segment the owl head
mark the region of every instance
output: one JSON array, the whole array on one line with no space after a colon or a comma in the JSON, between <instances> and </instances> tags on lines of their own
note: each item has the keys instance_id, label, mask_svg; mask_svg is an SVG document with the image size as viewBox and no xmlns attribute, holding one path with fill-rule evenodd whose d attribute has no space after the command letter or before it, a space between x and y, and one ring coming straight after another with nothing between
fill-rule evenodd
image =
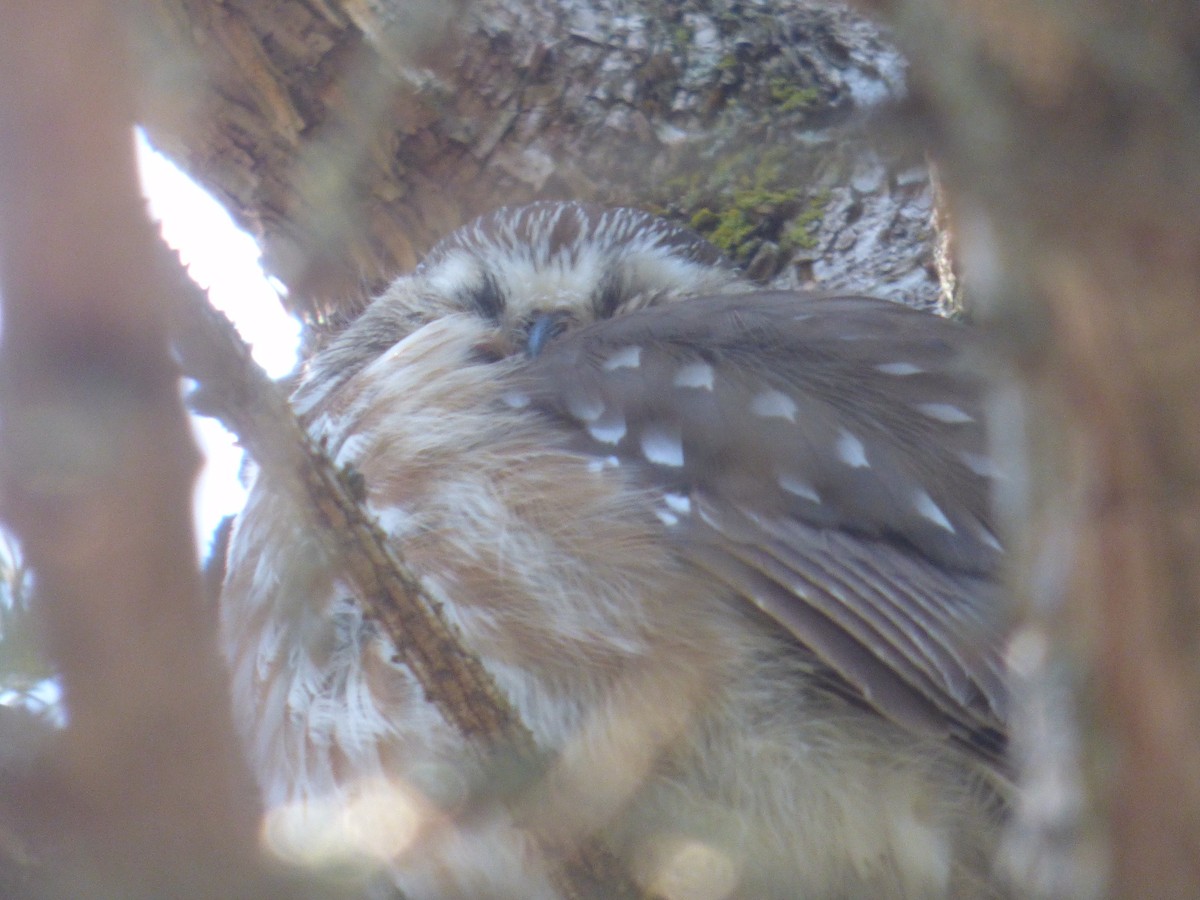
<instances>
[{"instance_id":1,"label":"owl head","mask_svg":"<svg viewBox=\"0 0 1200 900\"><path fill-rule=\"evenodd\" d=\"M442 447L483 453L480 427L530 427L541 445L570 457L586 480L607 473L649 504L677 558L716 578L811 650L845 692L908 728L950 737L992 761L1002 752L1006 701L996 644L978 640L1000 608L995 577L1004 550L992 527L988 498L994 471L987 444L979 337L967 327L887 301L864 297L754 289L703 238L643 212L570 203L540 203L491 213L438 242L417 270L396 280L335 342L313 359L293 402L303 418L380 402L378 396L402 397L407 411L433 410L423 427L441 436ZM475 401L479 418L458 415Z\"/></svg>"},{"instance_id":2,"label":"owl head","mask_svg":"<svg viewBox=\"0 0 1200 900\"><path fill-rule=\"evenodd\" d=\"M748 290L751 286L716 248L692 231L640 210L573 202L540 201L525 206L502 208L476 219L438 242L414 272L398 278L309 365L305 380L333 388L415 330L449 314L475 315L495 327L497 340L489 344L495 353L536 355L548 339L569 329L637 310L673 302L691 296Z\"/></svg>"},{"instance_id":3,"label":"owl head","mask_svg":"<svg viewBox=\"0 0 1200 900\"><path fill-rule=\"evenodd\" d=\"M455 309L472 311L510 330L525 327L540 315L555 312L582 324L696 294L726 290L740 278L715 247L693 232L633 208L609 208L579 203L542 202L522 207L501 209L474 221L438 243L415 273L420 287L448 300ZM408 289L400 281L382 300Z\"/></svg>"}]
</instances>

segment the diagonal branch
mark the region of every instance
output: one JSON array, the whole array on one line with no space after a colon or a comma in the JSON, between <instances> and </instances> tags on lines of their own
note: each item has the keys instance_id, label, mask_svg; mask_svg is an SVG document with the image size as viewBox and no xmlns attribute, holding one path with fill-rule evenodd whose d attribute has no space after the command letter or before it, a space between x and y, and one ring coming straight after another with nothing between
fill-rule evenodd
<instances>
[{"instance_id":1,"label":"diagonal branch","mask_svg":"<svg viewBox=\"0 0 1200 900\"><path fill-rule=\"evenodd\" d=\"M155 238L139 197L131 136L135 116L126 27L135 10L131 3L79 3L0 4L0 285L4 315L0 365L0 506L33 573L34 607L47 653L59 671L69 722L39 747L32 779L13 774L22 760L5 758L4 786L37 784L36 801L7 799L6 824L51 835L56 849L44 862L56 885L46 895L197 896L201 879L210 896L258 879L257 817L250 775L239 755L210 612L202 603L188 505L198 460L179 395L153 261ZM8 714L2 727L11 735L20 721Z\"/></svg>"},{"instance_id":2,"label":"diagonal branch","mask_svg":"<svg viewBox=\"0 0 1200 900\"><path fill-rule=\"evenodd\" d=\"M177 268L177 345L186 373L201 384L193 400L199 411L219 419L239 438L276 490L281 490L310 521L334 560L358 590L365 612L382 625L420 682L429 701L467 738L487 744L507 744L533 753L534 740L474 654L465 649L435 600L431 599L359 500L356 486L346 472L337 468L304 430L279 389L252 358L233 326Z\"/></svg>"},{"instance_id":3,"label":"diagonal branch","mask_svg":"<svg viewBox=\"0 0 1200 900\"><path fill-rule=\"evenodd\" d=\"M486 752L512 754L521 763L539 771L543 761L531 734L474 653L464 646L455 629L408 568L400 551L390 544L360 500L361 490L346 471L338 469L303 429L280 390L256 364L230 322L208 302L176 265L176 341L186 374L200 382L193 401L197 409L222 421L238 438L263 470L263 475L307 517L328 553L355 587L366 614L381 625L422 686L426 697L462 734ZM583 847L560 875L559 887L567 897L589 896L599 886L608 897L637 897L638 892L608 853L595 844Z\"/></svg>"}]
</instances>

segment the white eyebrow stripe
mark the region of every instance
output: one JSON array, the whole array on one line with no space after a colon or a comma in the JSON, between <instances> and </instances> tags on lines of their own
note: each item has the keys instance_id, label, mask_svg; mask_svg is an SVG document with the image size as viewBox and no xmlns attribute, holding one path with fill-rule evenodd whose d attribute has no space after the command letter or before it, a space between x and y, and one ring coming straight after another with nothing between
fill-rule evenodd
<instances>
[{"instance_id":1,"label":"white eyebrow stripe","mask_svg":"<svg viewBox=\"0 0 1200 900\"><path fill-rule=\"evenodd\" d=\"M682 366L676 373L672 382L674 386L682 388L694 388L712 391L714 375L712 366L703 362L694 362Z\"/></svg>"},{"instance_id":2,"label":"white eyebrow stripe","mask_svg":"<svg viewBox=\"0 0 1200 900\"><path fill-rule=\"evenodd\" d=\"M957 406L947 403L922 403L915 406L918 411L930 418L950 424L960 424L974 421L973 417Z\"/></svg>"},{"instance_id":3,"label":"white eyebrow stripe","mask_svg":"<svg viewBox=\"0 0 1200 900\"><path fill-rule=\"evenodd\" d=\"M619 349L606 358L602 364L602 368L606 371L612 371L623 368L637 368L640 364L641 347L636 345L629 345Z\"/></svg>"},{"instance_id":4,"label":"white eyebrow stripe","mask_svg":"<svg viewBox=\"0 0 1200 900\"><path fill-rule=\"evenodd\" d=\"M752 399L751 408L753 413L763 418L782 418L794 423L797 409L796 404L792 398L777 390L771 389L758 394Z\"/></svg>"},{"instance_id":5,"label":"white eyebrow stripe","mask_svg":"<svg viewBox=\"0 0 1200 900\"><path fill-rule=\"evenodd\" d=\"M843 462L853 468L864 468L870 466L865 447L861 440L855 435L843 428L839 432L835 445L838 455Z\"/></svg>"},{"instance_id":6,"label":"white eyebrow stripe","mask_svg":"<svg viewBox=\"0 0 1200 900\"><path fill-rule=\"evenodd\" d=\"M956 529L942 510L925 490L919 488L913 495L915 508L920 515L947 531L951 533L956 533Z\"/></svg>"}]
</instances>

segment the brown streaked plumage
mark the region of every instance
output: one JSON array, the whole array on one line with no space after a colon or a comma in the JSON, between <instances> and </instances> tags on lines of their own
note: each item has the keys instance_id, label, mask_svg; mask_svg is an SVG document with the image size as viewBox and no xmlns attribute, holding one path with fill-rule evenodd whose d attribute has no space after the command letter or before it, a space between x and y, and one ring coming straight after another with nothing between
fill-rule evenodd
<instances>
[{"instance_id":1,"label":"brown streaked plumage","mask_svg":"<svg viewBox=\"0 0 1200 900\"><path fill-rule=\"evenodd\" d=\"M879 300L754 291L698 236L637 211L544 202L488 215L438 244L417 273L400 279L306 367L295 407L337 460L363 473L370 508L523 716L551 763L514 813L485 799L499 789L432 708L337 574L324 565L280 498L257 484L232 542L221 614L236 703L266 798L273 845L295 855L349 849L377 860L379 896L394 883L414 897L554 897L537 849L598 835L650 893L667 897L1006 897L990 866L1003 809L1005 710L997 568L1002 551L991 527L977 338L959 325Z\"/></svg>"}]
</instances>

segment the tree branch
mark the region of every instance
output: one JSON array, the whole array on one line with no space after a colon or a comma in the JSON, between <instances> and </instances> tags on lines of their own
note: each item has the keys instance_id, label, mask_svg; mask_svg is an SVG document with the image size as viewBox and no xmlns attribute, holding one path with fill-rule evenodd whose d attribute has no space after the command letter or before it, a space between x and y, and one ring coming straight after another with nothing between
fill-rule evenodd
<instances>
[{"instance_id":1,"label":"tree branch","mask_svg":"<svg viewBox=\"0 0 1200 900\"><path fill-rule=\"evenodd\" d=\"M352 476L338 469L305 432L281 392L254 361L230 322L212 307L177 265L177 343L186 373L201 385L193 400L198 410L221 420L236 436L262 469L266 483L289 498L299 514L307 519L336 567L354 586L365 615L379 623L419 682L427 700L486 756L511 756L530 771L541 771L544 762L531 734L474 653L464 646L456 630L442 616L440 604L429 596L365 508ZM576 857L568 860L559 880L566 897L589 896L600 885L608 898L639 896L620 866L597 843L583 846Z\"/></svg>"},{"instance_id":2,"label":"tree branch","mask_svg":"<svg viewBox=\"0 0 1200 900\"><path fill-rule=\"evenodd\" d=\"M262 469L268 484L291 499L297 511L308 519L337 565L357 589L365 612L382 626L420 682L427 698L464 736L485 746L501 744L533 752L533 739L477 658L465 649L435 600L429 597L359 499L361 491L347 473L338 469L303 429L277 385L258 366L232 325L176 267L179 274L173 294L179 298L176 343L187 375L197 380L200 387L191 400L198 411L219 419L236 437Z\"/></svg>"},{"instance_id":3,"label":"tree branch","mask_svg":"<svg viewBox=\"0 0 1200 900\"><path fill-rule=\"evenodd\" d=\"M155 235L140 205L132 146L133 102L128 71L125 28L129 5L89 2L0 5L0 259L4 321L0 368L0 493L5 521L16 532L34 576L35 604L50 655L61 675L69 723L39 764L61 798L59 830L79 837L58 860L65 883L124 894L198 896L250 879L256 870L257 818L250 779L237 750L211 613L202 603L189 516L190 488L197 464L167 347L162 284L154 276Z\"/></svg>"}]
</instances>

